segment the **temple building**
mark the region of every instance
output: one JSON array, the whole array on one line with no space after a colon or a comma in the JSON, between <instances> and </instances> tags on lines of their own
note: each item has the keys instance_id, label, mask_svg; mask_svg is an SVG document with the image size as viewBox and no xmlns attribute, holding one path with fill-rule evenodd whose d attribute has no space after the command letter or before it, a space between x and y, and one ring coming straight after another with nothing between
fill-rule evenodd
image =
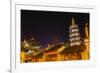
<instances>
[{"instance_id":1,"label":"temple building","mask_svg":"<svg viewBox=\"0 0 100 73\"><path fill-rule=\"evenodd\" d=\"M70 46L80 45L81 43L80 35L79 28L77 24L76 25L73 17L72 19L72 23L70 27L69 28L69 34L70 40L69 38L70 44Z\"/></svg>"},{"instance_id":2,"label":"temple building","mask_svg":"<svg viewBox=\"0 0 100 73\"><path fill-rule=\"evenodd\" d=\"M65 56L59 52L62 52L65 48L64 44L59 44L57 45L52 45L47 47L44 51L37 54L33 57L33 62L42 62L45 61L43 62L48 61L60 61L65 60ZM67 56L66 55L66 57L67 57Z\"/></svg>"},{"instance_id":3,"label":"temple building","mask_svg":"<svg viewBox=\"0 0 100 73\"><path fill-rule=\"evenodd\" d=\"M57 44L59 45L55 45L50 48L47 48L45 51L45 61L59 61L63 60L62 57L63 56L59 53L64 49L65 49L65 48L64 44Z\"/></svg>"},{"instance_id":4,"label":"temple building","mask_svg":"<svg viewBox=\"0 0 100 73\"><path fill-rule=\"evenodd\" d=\"M88 28L89 24L87 22L85 25L85 33L86 37L84 39L84 43L86 47L87 48L83 51L85 52L82 52L82 58L83 60L87 60L90 59L90 43L89 30L89 26Z\"/></svg>"},{"instance_id":5,"label":"temple building","mask_svg":"<svg viewBox=\"0 0 100 73\"><path fill-rule=\"evenodd\" d=\"M69 39L70 37L69 41L70 47L69 46L69 51L70 55L68 56L70 56L70 60L82 60L82 54L80 54L84 51L85 47L84 42L83 44L80 36L80 33L78 24L75 23L74 18L72 18L72 23L69 28ZM67 49L67 51L68 51L68 50Z\"/></svg>"},{"instance_id":6,"label":"temple building","mask_svg":"<svg viewBox=\"0 0 100 73\"><path fill-rule=\"evenodd\" d=\"M21 63L32 62L33 58L33 56L34 56L42 51L39 49L40 46L37 41L33 38L32 39L26 40L25 39L22 43L21 41L21 54L20 52L21 57L20 55L21 61L20 59Z\"/></svg>"}]
</instances>

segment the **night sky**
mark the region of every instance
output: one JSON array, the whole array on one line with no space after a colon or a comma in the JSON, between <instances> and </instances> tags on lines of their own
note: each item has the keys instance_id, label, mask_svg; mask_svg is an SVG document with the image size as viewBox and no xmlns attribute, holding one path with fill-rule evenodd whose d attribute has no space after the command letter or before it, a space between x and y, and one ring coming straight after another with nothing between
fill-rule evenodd
<instances>
[{"instance_id":1,"label":"night sky","mask_svg":"<svg viewBox=\"0 0 100 73\"><path fill-rule=\"evenodd\" d=\"M79 26L80 31L81 35L81 38L84 38L85 36L84 29L84 25L87 21L89 24L89 13L83 13L67 12L56 12L46 11L42 11L26 10L21 10L21 41L25 40L23 39L27 39L27 40L32 38L32 37L36 39L36 41L37 39L39 43L42 44L43 47L45 47L49 44L47 43L52 44L54 44L62 42L67 42L69 38L69 27L71 24L71 20L73 16L75 20L75 24L76 22Z\"/></svg>"}]
</instances>

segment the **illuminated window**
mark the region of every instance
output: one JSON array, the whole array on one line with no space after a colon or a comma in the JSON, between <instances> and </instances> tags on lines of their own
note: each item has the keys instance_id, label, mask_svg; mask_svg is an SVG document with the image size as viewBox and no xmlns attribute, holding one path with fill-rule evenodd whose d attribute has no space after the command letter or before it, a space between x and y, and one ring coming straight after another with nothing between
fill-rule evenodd
<instances>
[{"instance_id":1,"label":"illuminated window","mask_svg":"<svg viewBox=\"0 0 100 73\"><path fill-rule=\"evenodd\" d=\"M80 42L77 42L76 45L80 45Z\"/></svg>"},{"instance_id":2,"label":"illuminated window","mask_svg":"<svg viewBox=\"0 0 100 73\"><path fill-rule=\"evenodd\" d=\"M80 40L80 38L78 37L76 38L74 39L76 40Z\"/></svg>"},{"instance_id":3,"label":"illuminated window","mask_svg":"<svg viewBox=\"0 0 100 73\"><path fill-rule=\"evenodd\" d=\"M75 40L75 38L71 38L70 40L71 42Z\"/></svg>"},{"instance_id":4,"label":"illuminated window","mask_svg":"<svg viewBox=\"0 0 100 73\"><path fill-rule=\"evenodd\" d=\"M80 42L76 42L69 44L72 46L76 45L80 45Z\"/></svg>"},{"instance_id":5,"label":"illuminated window","mask_svg":"<svg viewBox=\"0 0 100 73\"><path fill-rule=\"evenodd\" d=\"M77 32L79 30L77 29L72 29L71 32Z\"/></svg>"}]
</instances>

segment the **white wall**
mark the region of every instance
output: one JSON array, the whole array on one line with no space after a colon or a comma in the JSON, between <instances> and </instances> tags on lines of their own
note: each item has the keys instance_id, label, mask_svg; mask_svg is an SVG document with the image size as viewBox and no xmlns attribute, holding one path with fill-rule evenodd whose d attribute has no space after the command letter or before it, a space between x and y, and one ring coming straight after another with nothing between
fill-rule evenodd
<instances>
[{"instance_id":1,"label":"white wall","mask_svg":"<svg viewBox=\"0 0 100 73\"><path fill-rule=\"evenodd\" d=\"M0 0L0 73L8 73L8 71L10 66L9 62L10 64L10 1L8 0ZM69 4L81 4L79 5L83 4L88 5L92 5L96 6L96 12L95 16L96 14L96 19L94 21L96 20L97 21L96 24L93 24L97 27L95 28L96 30L95 34L96 33L95 37L97 38L95 38L96 46L98 48L93 48L97 50L97 55L96 53L97 61L97 67L80 68L71 68L64 70L59 70L49 71L45 70L47 71L42 73L44 73L48 72L49 73L56 73L54 72L62 73L66 72L67 73L81 73L79 72L83 73L87 72L85 73L99 73L100 69L100 56L99 58L100 54L99 52L100 50L99 45L100 35L100 31L99 33L100 29L100 22L99 18L100 14L100 6L99 2L100 4L99 0L33 0L37 2L39 1L40 2L46 2L44 1L49 2L57 3L55 2L57 2Z\"/></svg>"}]
</instances>

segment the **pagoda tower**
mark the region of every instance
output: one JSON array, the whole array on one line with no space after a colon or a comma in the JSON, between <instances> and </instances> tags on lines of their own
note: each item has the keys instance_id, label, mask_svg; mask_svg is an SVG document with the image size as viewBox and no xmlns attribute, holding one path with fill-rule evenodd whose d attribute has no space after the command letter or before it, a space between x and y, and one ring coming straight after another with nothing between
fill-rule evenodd
<instances>
[{"instance_id":1,"label":"pagoda tower","mask_svg":"<svg viewBox=\"0 0 100 73\"><path fill-rule=\"evenodd\" d=\"M69 56L69 60L77 60L81 59L81 55L79 51L81 49L80 44L81 46L81 39L78 25L75 23L74 18L72 18L72 22L69 28L69 42L70 48L69 52L70 50L69 54L70 52Z\"/></svg>"},{"instance_id":2,"label":"pagoda tower","mask_svg":"<svg viewBox=\"0 0 100 73\"><path fill-rule=\"evenodd\" d=\"M84 38L84 43L86 47L84 51L83 53L82 51L82 59L84 60L88 60L90 57L90 38L89 33L89 29L88 25L90 24L86 23L85 24L85 32L86 38Z\"/></svg>"},{"instance_id":3,"label":"pagoda tower","mask_svg":"<svg viewBox=\"0 0 100 73\"><path fill-rule=\"evenodd\" d=\"M80 45L81 43L80 34L78 25L75 23L74 18L72 18L72 23L70 27L69 28L69 36L70 40L69 38L70 45L71 47L76 45Z\"/></svg>"}]
</instances>

